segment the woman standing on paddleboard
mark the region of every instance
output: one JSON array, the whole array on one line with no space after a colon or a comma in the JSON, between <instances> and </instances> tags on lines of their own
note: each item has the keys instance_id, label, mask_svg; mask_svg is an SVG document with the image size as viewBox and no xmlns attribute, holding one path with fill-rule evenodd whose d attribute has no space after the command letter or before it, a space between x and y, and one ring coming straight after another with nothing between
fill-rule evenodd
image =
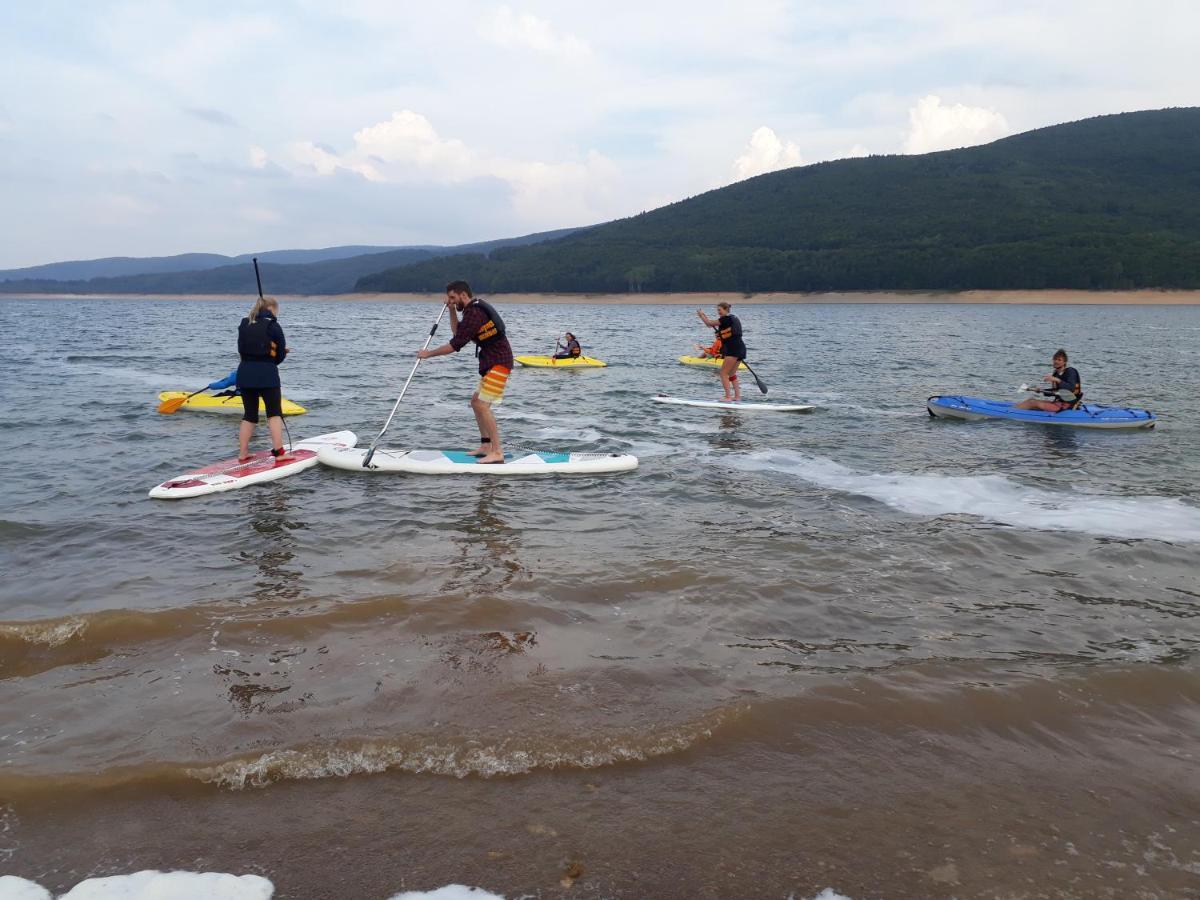
<instances>
[{"instance_id":1,"label":"woman standing on paddleboard","mask_svg":"<svg viewBox=\"0 0 1200 900\"><path fill-rule=\"evenodd\" d=\"M238 349L241 360L237 370L236 384L241 394L244 412L239 433L239 459L243 461L249 458L249 443L259 419L260 398L268 416L268 426L272 442L271 454L278 458L284 456L281 384L277 368L288 353L283 331L277 320L278 302L275 298L260 296L247 317L241 321L238 331Z\"/></svg>"},{"instance_id":2,"label":"woman standing on paddleboard","mask_svg":"<svg viewBox=\"0 0 1200 900\"><path fill-rule=\"evenodd\" d=\"M722 302L717 305L718 319L714 322L701 310L697 309L697 314L707 327L713 328L720 342L723 359L720 371L720 377L724 393L723 401L740 402L740 385L737 374L738 365L746 358L746 350L742 337L742 327L739 319L731 313L730 303Z\"/></svg>"}]
</instances>

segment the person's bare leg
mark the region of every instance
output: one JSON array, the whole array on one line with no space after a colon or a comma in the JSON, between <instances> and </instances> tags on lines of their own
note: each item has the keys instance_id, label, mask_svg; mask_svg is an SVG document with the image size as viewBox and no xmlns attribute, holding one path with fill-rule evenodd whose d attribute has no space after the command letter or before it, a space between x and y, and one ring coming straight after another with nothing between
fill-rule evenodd
<instances>
[{"instance_id":1,"label":"person's bare leg","mask_svg":"<svg viewBox=\"0 0 1200 900\"><path fill-rule=\"evenodd\" d=\"M268 426L272 442L273 449L279 449L283 448L283 422L282 417L274 416L268 418Z\"/></svg>"},{"instance_id":2,"label":"person's bare leg","mask_svg":"<svg viewBox=\"0 0 1200 900\"><path fill-rule=\"evenodd\" d=\"M481 411L481 405L486 408L488 406L480 401L477 392L472 395L470 405L476 421L481 440L479 448L472 454L477 457L484 457L492 451L491 436L486 429L487 422Z\"/></svg>"},{"instance_id":3,"label":"person's bare leg","mask_svg":"<svg viewBox=\"0 0 1200 900\"><path fill-rule=\"evenodd\" d=\"M720 372L720 376L724 392L724 401L735 401L739 398L736 392L735 383L731 378L731 374L736 371L739 361L731 357L723 360Z\"/></svg>"},{"instance_id":4,"label":"person's bare leg","mask_svg":"<svg viewBox=\"0 0 1200 900\"><path fill-rule=\"evenodd\" d=\"M479 459L480 463L503 463L503 451L500 438L499 429L490 404L475 395L471 402L472 408L479 426L481 436L489 438L489 442L483 444L481 449L486 450L486 454Z\"/></svg>"},{"instance_id":5,"label":"person's bare leg","mask_svg":"<svg viewBox=\"0 0 1200 900\"><path fill-rule=\"evenodd\" d=\"M242 420L240 424L239 435L239 460L245 460L249 455L249 442L255 430L255 423Z\"/></svg>"}]
</instances>

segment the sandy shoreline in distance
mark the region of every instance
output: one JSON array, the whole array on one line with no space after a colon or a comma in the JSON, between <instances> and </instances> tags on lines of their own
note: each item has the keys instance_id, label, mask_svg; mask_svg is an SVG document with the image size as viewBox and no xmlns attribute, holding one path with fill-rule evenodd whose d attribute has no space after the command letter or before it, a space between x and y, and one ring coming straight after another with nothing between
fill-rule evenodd
<instances>
[{"instance_id":1,"label":"sandy shoreline in distance","mask_svg":"<svg viewBox=\"0 0 1200 900\"><path fill-rule=\"evenodd\" d=\"M594 294L521 293L488 295L502 302L536 304L663 305L710 305L721 300L744 305L765 304L1002 304L1063 305L1200 305L1200 291L1182 290L1087 291L1081 290L973 290L958 292L916 292L768 293L746 294L735 292L686 293ZM0 294L0 299L229 301L250 302L254 295L204 294L172 295L112 294ZM284 301L391 302L431 302L438 294L386 293L348 293L335 295L274 295Z\"/></svg>"}]
</instances>

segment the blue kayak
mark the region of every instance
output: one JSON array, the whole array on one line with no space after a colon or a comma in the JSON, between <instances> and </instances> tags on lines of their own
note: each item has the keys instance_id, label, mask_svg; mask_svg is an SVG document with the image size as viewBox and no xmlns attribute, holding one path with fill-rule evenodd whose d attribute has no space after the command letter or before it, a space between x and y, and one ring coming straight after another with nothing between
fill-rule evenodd
<instances>
[{"instance_id":1,"label":"blue kayak","mask_svg":"<svg viewBox=\"0 0 1200 900\"><path fill-rule=\"evenodd\" d=\"M1142 409L1099 406L1085 403L1077 409L1052 413L1039 410L1016 409L1013 402L952 395L942 395L929 397L926 407L931 417L950 418L966 420L1001 419L1030 423L1104 429L1147 429L1156 427L1157 418L1153 413Z\"/></svg>"}]
</instances>

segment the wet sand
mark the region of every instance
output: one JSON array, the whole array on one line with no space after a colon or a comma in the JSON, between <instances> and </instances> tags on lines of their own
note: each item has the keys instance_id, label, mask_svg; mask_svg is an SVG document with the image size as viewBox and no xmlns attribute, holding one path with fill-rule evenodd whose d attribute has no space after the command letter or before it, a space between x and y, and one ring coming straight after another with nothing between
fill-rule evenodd
<instances>
[{"instance_id":1,"label":"wet sand","mask_svg":"<svg viewBox=\"0 0 1200 900\"><path fill-rule=\"evenodd\" d=\"M953 304L1046 305L1200 305L1200 291L1147 289L1127 291L1047 290L1043 291L985 290L934 292L755 293L725 292L613 294L524 293L488 294L501 301L516 304L686 305L715 303L721 301L744 304ZM0 299L85 300L163 300L186 301L242 300L251 295L205 294L171 295L147 294L0 294ZM285 301L394 302L428 302L432 294L398 293L347 293L336 295L274 295Z\"/></svg>"}]
</instances>

